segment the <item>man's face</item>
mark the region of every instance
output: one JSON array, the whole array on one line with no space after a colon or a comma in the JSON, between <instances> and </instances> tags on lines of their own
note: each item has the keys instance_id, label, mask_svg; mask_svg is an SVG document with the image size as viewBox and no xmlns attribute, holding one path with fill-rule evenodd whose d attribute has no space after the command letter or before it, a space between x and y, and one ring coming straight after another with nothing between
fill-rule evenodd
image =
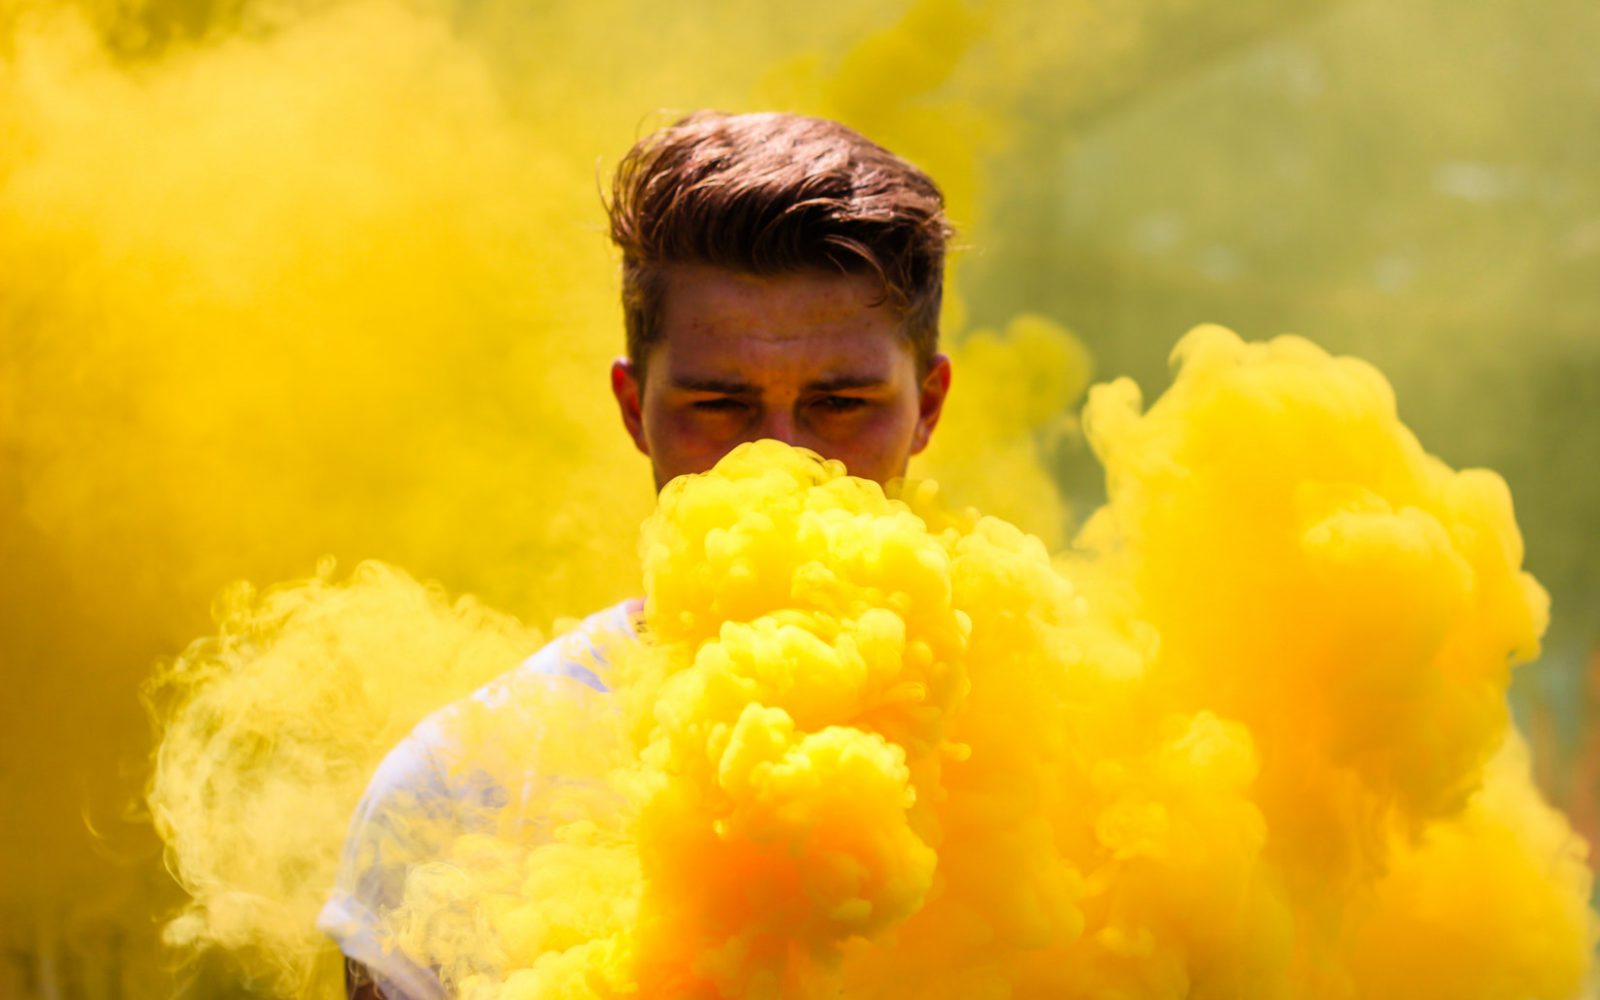
<instances>
[{"instance_id":1,"label":"man's face","mask_svg":"<svg viewBox=\"0 0 1600 1000\"><path fill-rule=\"evenodd\" d=\"M660 336L646 359L643 383L627 360L614 363L611 382L626 425L638 448L651 459L658 489L678 475L706 471L737 444L769 437L842 461L850 474L884 483L905 473L908 458L923 449L938 419L950 380L949 362L941 355L921 379L898 314L889 304L876 304L882 290L871 276L814 271L762 277L704 265L680 265L668 271Z\"/></svg>"}]
</instances>

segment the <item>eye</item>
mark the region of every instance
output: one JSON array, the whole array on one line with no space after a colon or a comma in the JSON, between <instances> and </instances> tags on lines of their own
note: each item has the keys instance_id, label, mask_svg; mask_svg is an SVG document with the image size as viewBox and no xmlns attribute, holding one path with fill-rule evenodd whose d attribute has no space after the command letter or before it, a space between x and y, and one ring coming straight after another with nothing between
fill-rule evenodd
<instances>
[{"instance_id":1,"label":"eye","mask_svg":"<svg viewBox=\"0 0 1600 1000\"><path fill-rule=\"evenodd\" d=\"M694 409L707 412L736 412L743 409L746 405L744 401L731 397L714 397L695 401L691 404Z\"/></svg>"},{"instance_id":2,"label":"eye","mask_svg":"<svg viewBox=\"0 0 1600 1000\"><path fill-rule=\"evenodd\" d=\"M867 405L867 400L857 397L831 395L818 398L817 405L830 412L843 413L856 410Z\"/></svg>"}]
</instances>

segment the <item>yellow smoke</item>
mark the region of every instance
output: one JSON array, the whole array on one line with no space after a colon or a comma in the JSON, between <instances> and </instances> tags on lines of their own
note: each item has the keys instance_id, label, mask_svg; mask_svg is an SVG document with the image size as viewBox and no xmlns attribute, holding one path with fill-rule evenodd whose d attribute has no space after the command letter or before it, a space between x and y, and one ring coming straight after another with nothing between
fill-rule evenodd
<instances>
[{"instance_id":1,"label":"yellow smoke","mask_svg":"<svg viewBox=\"0 0 1600 1000\"><path fill-rule=\"evenodd\" d=\"M496 831L462 836L412 870L391 943L440 973L461 997L1110 997L1574 997L1583 988L1596 933L1584 843L1537 794L1504 706L1511 665L1534 654L1545 619L1545 594L1522 570L1520 540L1503 483L1488 471L1455 472L1425 452L1397 418L1388 384L1373 368L1291 337L1253 345L1213 326L1184 338L1175 386L1145 412L1127 382L1097 388L1084 417L1107 470L1109 499L1064 557L998 518L946 513L932 484L912 485L901 498L774 441L739 448L708 474L671 483L642 533L646 638L603 641L605 694L578 684L510 687L511 700L448 715L447 739L501 781L517 781L530 762L559 777ZM259 694L244 676L304 694L325 662L360 676L349 655L267 621L245 672L224 678L213 718L245 713ZM449 659L472 630L437 609L370 651L372 658ZM237 804L174 802L157 788L163 815L210 847L243 837ZM216 754L183 747L193 714L178 717L163 760L178 789ZM254 754L229 754L221 770L256 781L303 776ZM200 884L198 923L225 927L227 898ZM249 834L269 856L294 842Z\"/></svg>"},{"instance_id":2,"label":"yellow smoke","mask_svg":"<svg viewBox=\"0 0 1600 1000\"><path fill-rule=\"evenodd\" d=\"M8 738L41 758L0 774L5 800L27 804L6 817L4 937L39 969L61 968L66 995L166 995L151 918L174 903L149 838L127 822L149 741L136 691L154 662L205 631L210 596L239 576L266 582L306 575L329 552L348 565L377 555L481 594L538 622L620 594L629 541L611 528L648 511L647 478L632 492L584 472L629 461L582 370L602 371L611 320L610 262L594 232L592 167L514 128L480 58L434 17L389 5L333 5L274 34L176 48L158 63L118 60L70 13L35 11L6 36L0 83L0 328L5 344L0 429L4 471L6 676L23 687L0 711ZM541 487L548 477L568 481L561 497Z\"/></svg>"},{"instance_id":3,"label":"yellow smoke","mask_svg":"<svg viewBox=\"0 0 1600 1000\"><path fill-rule=\"evenodd\" d=\"M1212 47L1289 16L1269 0L967 5L954 0L774 6L751 20L720 4L186 0L28 0L0 6L0 559L0 663L5 675L0 880L1 994L169 997L151 928L176 905L152 837L122 816L144 782L149 741L136 694L152 663L206 631L210 597L230 581L302 578L328 552L349 567L374 556L540 626L476 639L469 628L496 616L454 606L390 569L219 603L224 638L185 653L159 691L175 747L238 746L223 757L321 774L325 797L290 784L196 801L250 812L224 837L216 825L187 840L170 817L174 866L202 904L172 932L189 942L270 943L289 989L306 982L307 954L328 954L305 923L329 871L362 772L425 710L515 662L555 616L584 613L637 589L632 529L649 511L648 472L615 431L599 374L620 344L612 269L600 230L595 164L677 109L779 107L840 116L924 165L945 184L969 246L1023 248L989 260L1051 284L1080 263L1021 233L1052 211L1061 120L1072 122L1206 64ZM1088 377L1076 343L1031 318L961 342L966 302L947 312L958 387L926 466L951 501L1005 516L1057 548L1072 526L1052 473L1037 458L1072 428L1063 415ZM1384 720L1354 712L1321 720L1350 740L1327 758L1286 749L1333 798L1302 824L1318 851L1282 861L1300 891L1338 898L1319 872L1369 873L1389 854L1366 826L1314 825L1372 805L1358 790L1388 787L1416 824L1466 801L1500 709L1493 696L1446 686L1466 662L1443 658L1433 674L1351 678L1344 695L1383 689L1440 727L1437 760L1418 731L1363 743ZM1488 843L1506 863L1482 866L1469 887L1497 917L1478 919L1412 876L1384 883L1383 912L1439 915L1403 980L1377 929L1342 952L1379 995L1489 982L1472 963L1446 968L1457 949L1563 978L1565 939L1529 933L1560 907L1531 905L1516 861L1555 857L1561 822L1502 805L1519 823L1476 819L1458 834L1393 833L1421 873ZM1205 624L1127 585L1137 571L1179 593L1178 567L1112 567L1111 551L1068 574L1110 617L1102 651L1131 671L1158 658L1152 619L1169 614L1195 663L1211 642ZM323 679L286 652L258 662L305 679L306 691L250 690L255 652L230 636L287 637L320 615L353 678ZM1487 101L1459 101L1460 69L1440 62L1412 74L1429 85L1420 101L1477 142ZM386 613L415 607L415 637L459 630L461 658L419 662L382 637ZM1357 24L1400 24L1397 68L1437 20L1426 7L1367 6ZM1579 275L1593 233L1577 232L1542 269L1515 228L1511 252L1532 271ZM245 867L254 822L287 801L323 819L261 831L277 851ZM1493 284L1525 336L1533 301L1579 302L1505 281ZM1287 809L1297 798L1282 758L1263 759L1257 794ZM1043 300L1002 290L970 305L985 324ZM997 192L1027 209L1002 235L985 228ZM596 884L619 885L632 861L624 851L594 860ZM201 971L196 995L237 995L243 977ZM1216 696L1260 723L1266 696L1234 690ZM274 714L254 727L228 713L259 696ZM207 714L219 731L179 735L171 720ZM1273 682L1265 644L1240 669ZM984 158L1002 151L1019 161L998 178ZM1500 940L1504 949L1454 946L1464 934ZM623 917L593 909L585 927L612 927ZM1247 197L1216 212L1245 219L1257 191ZM239 688L183 685L237 674ZM1519 777L1498 803L1531 798ZM311 692L352 715L340 723ZM292 738L274 725L301 713Z\"/></svg>"},{"instance_id":4,"label":"yellow smoke","mask_svg":"<svg viewBox=\"0 0 1600 1000\"><path fill-rule=\"evenodd\" d=\"M695 106L754 107L777 98L796 110L873 117L856 121L943 178L963 224L975 216L976 146L950 134L943 100L925 96L971 40L946 3L892 4L724 23L712 4L661 11L623 0L599 6L373 2L151 3L27 2L0 9L0 547L0 653L12 694L0 702L7 743L41 759L0 768L6 850L0 858L0 935L36 984L64 976L66 993L165 995L150 924L174 903L149 830L127 814L142 784L150 738L137 693L152 664L206 631L211 596L233 581L302 578L329 553L346 567L376 557L542 625L619 599L634 587L633 532L650 507L648 470L620 432L604 386L605 363L622 348L614 265L602 233L597 177L649 126ZM1024 471L1054 520L1065 510L1045 473ZM1015 455L1033 447L1026 425L995 428ZM985 434L988 418L967 419L958 400L950 424ZM418 693L411 722L446 692Z\"/></svg>"},{"instance_id":5,"label":"yellow smoke","mask_svg":"<svg viewBox=\"0 0 1600 1000\"><path fill-rule=\"evenodd\" d=\"M1070 537L1072 514L1048 463L1069 445L1079 442L1079 428L1073 416L1074 406L1087 385L1092 365L1081 344L1069 332L1044 317L1026 313L1011 320L1003 330L973 329L950 349L956 389L952 406L942 419L928 449L915 465L915 474L937 481L947 496L1024 527L1057 552Z\"/></svg>"}]
</instances>

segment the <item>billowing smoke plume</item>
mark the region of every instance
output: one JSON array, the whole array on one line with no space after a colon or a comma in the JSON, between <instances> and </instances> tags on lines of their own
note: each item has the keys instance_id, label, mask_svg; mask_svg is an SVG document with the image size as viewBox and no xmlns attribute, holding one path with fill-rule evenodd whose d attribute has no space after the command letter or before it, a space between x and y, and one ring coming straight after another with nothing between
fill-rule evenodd
<instances>
[{"instance_id":1,"label":"billowing smoke plume","mask_svg":"<svg viewBox=\"0 0 1600 1000\"><path fill-rule=\"evenodd\" d=\"M944 331L958 363L952 405L924 466L954 509L971 502L1062 548L1073 531L1060 474L1088 483L1071 408L1088 379L1085 352L1048 320L1014 313L1041 308L1084 332L1104 369L1148 376L1176 325L1225 315L1254 330L1300 329L1381 360L1429 444L1454 460L1494 464L1516 484L1537 570L1556 593L1558 660L1534 674L1563 727L1536 732L1545 768L1584 725L1579 667L1591 656L1593 443L1594 192L1590 132L1570 126L1591 96L1593 10L1576 0L1526 7L1496 0L1465 16L1442 0L1387 4L1162 1L969 4L954 0L768 5L754 18L708 0L530 4L514 0L24 0L0 5L0 560L0 718L9 750L1 766L0 993L59 997L172 996L152 917L179 906L145 815L124 815L146 781L149 734L137 695L153 664L209 630L207 604L232 581L302 579L329 553L343 566L313 584L220 601L221 634L170 664L156 703L213 716L186 738L322 776L322 792L265 784L235 799L169 786L175 799L246 811L294 797L321 818L348 813L365 771L418 716L536 648L550 623L636 592L635 527L650 511L649 473L614 425L602 373L622 341L596 181L639 134L683 109L778 107L841 117L919 163L943 183L963 237ZM307 985L304 948L327 950L305 925L343 830L307 821L295 853L238 865L251 844L186 840L169 861L208 902L170 931L175 940L274 943L246 964ZM1365 742L1380 720L1350 718L1337 765L1310 767L1316 782L1383 779L1406 809L1446 810L1470 797L1474 726L1491 728L1499 702L1481 689L1446 710L1429 681L1392 676L1395 711L1428 709L1446 757ZM329 634L329 654L363 679L307 679L252 722L228 714L251 697L208 684L299 659L257 659L299 628ZM1135 606L1182 585L1153 568L1145 598L1127 572L1077 566L1067 575L1107 613L1124 606L1123 640L1140 649L1165 609ZM1456 953L1493 952L1451 931L1415 945L1407 991L1450 993ZM425 662L393 654L378 608L414 608L393 638L459 631L459 652ZM348 570L371 557L515 615L493 643L473 631L496 615L455 605L394 569ZM1329 866L1381 867L1386 852L1330 823L1321 849ZM1505 906L1458 933L1537 945L1536 922ZM190 995L234 995L278 980L202 964ZM1455 905L1395 877L1383 905L1436 913ZM1274 694L1216 690L1219 718L1258 718ZM1295 780L1265 757L1253 795L1292 801ZM293 716L347 694L348 729ZM1587 773L1558 774L1593 811L1594 754ZM1178 616L1168 626L1206 652L1205 621ZM1265 647L1241 661L1241 676L1274 680ZM1242 585L1218 576L1218 601Z\"/></svg>"},{"instance_id":2,"label":"billowing smoke plume","mask_svg":"<svg viewBox=\"0 0 1600 1000\"><path fill-rule=\"evenodd\" d=\"M1546 594L1521 568L1521 542L1503 482L1487 471L1455 472L1425 452L1397 418L1388 383L1372 368L1290 337L1253 345L1212 326L1184 338L1175 386L1145 412L1130 382L1097 387L1084 414L1089 437L1107 467L1109 500L1062 557L999 518L946 512L932 483L911 484L900 497L775 441L741 447L706 475L675 480L643 529L643 636L603 636L591 664L609 689L517 675L435 720L476 781L520 791L463 826L458 813L400 806L383 824L428 849L414 858L386 940L464 997L1323 997L1574 998L1583 986L1596 933L1583 840L1535 792L1504 698L1513 665L1535 655L1546 618ZM225 857L244 840L255 858L308 857L302 828L244 821L280 785L348 809L349 789L311 788L293 743L262 749L261 731L201 743L191 731L290 699L296 723L265 728L335 747L347 732L337 693L383 663L467 663L515 630L502 620L418 603L374 569L351 589L286 591L287 614L247 612L223 639L261 621L248 654L172 720L155 797L179 859ZM223 940L237 916L228 881L182 868L196 900L192 930ZM216 800L178 799L200 771ZM405 597L405 628L392 627L383 604ZM350 646L321 629L325 606ZM356 593L380 599L351 615Z\"/></svg>"}]
</instances>

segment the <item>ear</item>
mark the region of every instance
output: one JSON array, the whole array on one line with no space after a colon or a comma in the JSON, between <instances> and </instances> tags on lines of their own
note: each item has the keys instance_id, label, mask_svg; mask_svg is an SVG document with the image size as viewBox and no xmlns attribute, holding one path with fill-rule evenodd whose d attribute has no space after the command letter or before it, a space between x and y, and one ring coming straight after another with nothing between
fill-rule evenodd
<instances>
[{"instance_id":1,"label":"ear","mask_svg":"<svg viewBox=\"0 0 1600 1000\"><path fill-rule=\"evenodd\" d=\"M929 370L922 383L919 398L919 409L918 420L912 441L911 455L918 454L925 449L940 418L951 380L951 366L947 356L938 353L934 358Z\"/></svg>"},{"instance_id":2,"label":"ear","mask_svg":"<svg viewBox=\"0 0 1600 1000\"><path fill-rule=\"evenodd\" d=\"M612 391L617 402L625 428L641 453L648 456L649 450L643 429L642 412L642 388L634 364L626 358L618 358L613 363L610 370Z\"/></svg>"}]
</instances>

